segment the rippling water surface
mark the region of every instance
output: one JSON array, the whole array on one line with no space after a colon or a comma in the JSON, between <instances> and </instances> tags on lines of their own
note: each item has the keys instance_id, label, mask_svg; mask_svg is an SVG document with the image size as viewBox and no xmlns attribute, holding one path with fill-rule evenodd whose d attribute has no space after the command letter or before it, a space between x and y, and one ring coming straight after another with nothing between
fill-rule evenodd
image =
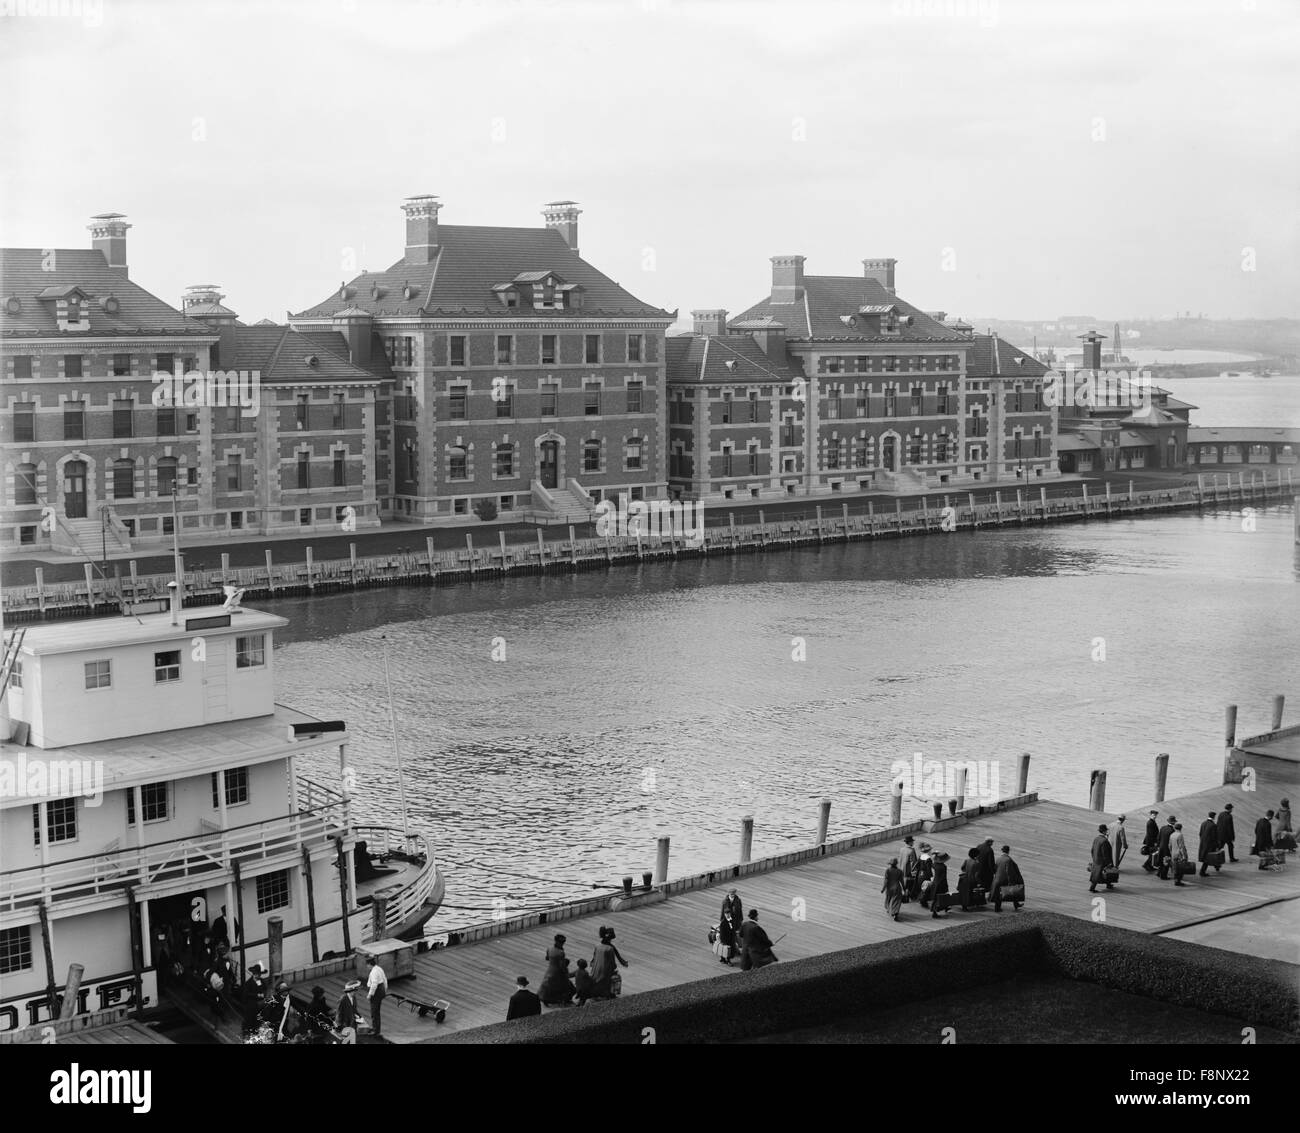
<instances>
[{"instance_id":1,"label":"rippling water surface","mask_svg":"<svg viewBox=\"0 0 1300 1133\"><path fill-rule=\"evenodd\" d=\"M1289 509L1262 513L1252 534L1230 513L951 535L640 567L575 576L515 578L446 589L387 590L275 603L292 622L276 651L281 701L350 724L362 814L401 825L382 662L386 637L412 826L429 836L447 870L449 908L429 924L431 933L481 919L497 897L520 909L652 868L657 836L671 834L674 876L733 861L741 815L754 814L756 856L811 843L820 798L833 798L832 836L887 821L890 764L913 757L1000 760L1003 792L1011 790L1017 753L1032 752L1031 787L1060 800L1086 804L1090 768L1107 768L1109 805L1129 809L1150 799L1153 755L1171 752L1170 796L1203 788L1219 775L1223 704L1240 703L1244 729L1265 730L1271 694L1286 691L1300 708L1300 571ZM330 782L335 768L323 760L300 771ZM1097 638L1105 639L1105 661L1092 660ZM906 812L920 817L926 804L910 799Z\"/></svg>"}]
</instances>

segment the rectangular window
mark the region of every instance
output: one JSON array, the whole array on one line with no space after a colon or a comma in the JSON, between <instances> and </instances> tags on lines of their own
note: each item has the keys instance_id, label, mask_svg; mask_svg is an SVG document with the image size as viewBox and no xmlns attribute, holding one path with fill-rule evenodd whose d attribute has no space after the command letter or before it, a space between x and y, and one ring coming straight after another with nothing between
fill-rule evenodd
<instances>
[{"instance_id":1,"label":"rectangular window","mask_svg":"<svg viewBox=\"0 0 1300 1133\"><path fill-rule=\"evenodd\" d=\"M118 377L127 376L131 376L131 355L118 353L112 356L112 375Z\"/></svg>"},{"instance_id":2,"label":"rectangular window","mask_svg":"<svg viewBox=\"0 0 1300 1133\"><path fill-rule=\"evenodd\" d=\"M390 366L397 364L397 340L396 336L385 336L384 341L385 353Z\"/></svg>"},{"instance_id":3,"label":"rectangular window","mask_svg":"<svg viewBox=\"0 0 1300 1133\"><path fill-rule=\"evenodd\" d=\"M15 659L12 667L10 679L10 686L19 689L23 688L23 667L21 659ZM33 538L29 541L34 542L34 527L33 530Z\"/></svg>"},{"instance_id":4,"label":"rectangular window","mask_svg":"<svg viewBox=\"0 0 1300 1133\"><path fill-rule=\"evenodd\" d=\"M748 475L757 475L759 470L759 453L757 449L751 448L748 453Z\"/></svg>"},{"instance_id":5,"label":"rectangular window","mask_svg":"<svg viewBox=\"0 0 1300 1133\"><path fill-rule=\"evenodd\" d=\"M247 767L225 768L225 801L227 806L240 805L249 802L249 773ZM214 810L219 807L218 793L219 781L219 774L215 772L211 776L211 799Z\"/></svg>"},{"instance_id":6,"label":"rectangular window","mask_svg":"<svg viewBox=\"0 0 1300 1133\"><path fill-rule=\"evenodd\" d=\"M780 442L783 447L792 447L797 444L796 435L796 429L794 424L787 422L781 426L781 440Z\"/></svg>"},{"instance_id":7,"label":"rectangular window","mask_svg":"<svg viewBox=\"0 0 1300 1133\"><path fill-rule=\"evenodd\" d=\"M629 382L627 386L627 412L632 413L642 413L642 400L643 386L641 382Z\"/></svg>"},{"instance_id":8,"label":"rectangular window","mask_svg":"<svg viewBox=\"0 0 1300 1133\"><path fill-rule=\"evenodd\" d=\"M599 364L600 360L600 356L601 336L597 334L589 334L584 336L584 359L587 364Z\"/></svg>"},{"instance_id":9,"label":"rectangular window","mask_svg":"<svg viewBox=\"0 0 1300 1133\"><path fill-rule=\"evenodd\" d=\"M179 681L181 658L179 649L166 651L154 652L155 683L163 683Z\"/></svg>"},{"instance_id":10,"label":"rectangular window","mask_svg":"<svg viewBox=\"0 0 1300 1133\"><path fill-rule=\"evenodd\" d=\"M265 634L255 634L236 637L236 668L244 668L261 667L265 665Z\"/></svg>"},{"instance_id":11,"label":"rectangular window","mask_svg":"<svg viewBox=\"0 0 1300 1133\"><path fill-rule=\"evenodd\" d=\"M169 816L169 784L164 782L142 784L140 789L143 818L146 823L166 820ZM134 826L136 821L134 789L128 788L125 792L127 804L127 825Z\"/></svg>"},{"instance_id":12,"label":"rectangular window","mask_svg":"<svg viewBox=\"0 0 1300 1133\"><path fill-rule=\"evenodd\" d=\"M20 355L14 357L14 379L20 381L30 380L32 376L32 360L31 356Z\"/></svg>"},{"instance_id":13,"label":"rectangular window","mask_svg":"<svg viewBox=\"0 0 1300 1133\"><path fill-rule=\"evenodd\" d=\"M1033 437L1034 443L1034 451L1033 455L1040 458L1043 454L1042 450L1043 434L1036 431Z\"/></svg>"},{"instance_id":14,"label":"rectangular window","mask_svg":"<svg viewBox=\"0 0 1300 1133\"><path fill-rule=\"evenodd\" d=\"M514 358L514 339L512 335L497 335L496 340L496 361L498 365L511 365Z\"/></svg>"},{"instance_id":15,"label":"rectangular window","mask_svg":"<svg viewBox=\"0 0 1300 1133\"><path fill-rule=\"evenodd\" d=\"M865 468L867 465L867 446L865 440L861 439L855 441L853 459L854 465L859 468Z\"/></svg>"},{"instance_id":16,"label":"rectangular window","mask_svg":"<svg viewBox=\"0 0 1300 1133\"><path fill-rule=\"evenodd\" d=\"M299 453L297 457L297 487L300 489L306 489L310 487L310 455L306 453Z\"/></svg>"},{"instance_id":17,"label":"rectangular window","mask_svg":"<svg viewBox=\"0 0 1300 1133\"><path fill-rule=\"evenodd\" d=\"M591 440L584 442L583 459L584 472L591 472L596 473L600 472L601 445L599 441Z\"/></svg>"},{"instance_id":18,"label":"rectangular window","mask_svg":"<svg viewBox=\"0 0 1300 1133\"><path fill-rule=\"evenodd\" d=\"M541 365L554 365L557 360L557 336L553 334L543 334L541 338Z\"/></svg>"},{"instance_id":19,"label":"rectangular window","mask_svg":"<svg viewBox=\"0 0 1300 1133\"><path fill-rule=\"evenodd\" d=\"M511 386L503 383L494 390L494 398L496 405L496 418L513 418L513 390Z\"/></svg>"},{"instance_id":20,"label":"rectangular window","mask_svg":"<svg viewBox=\"0 0 1300 1133\"><path fill-rule=\"evenodd\" d=\"M164 408L160 407L156 409L156 436L176 436L176 410L171 407Z\"/></svg>"},{"instance_id":21,"label":"rectangular window","mask_svg":"<svg viewBox=\"0 0 1300 1133\"><path fill-rule=\"evenodd\" d=\"M332 400L333 409L332 418L332 427L336 429L341 429L345 427L345 395L341 393L334 393Z\"/></svg>"},{"instance_id":22,"label":"rectangular window","mask_svg":"<svg viewBox=\"0 0 1300 1133\"><path fill-rule=\"evenodd\" d=\"M628 334L628 345L627 360L631 363L639 363L643 361L643 336L640 334Z\"/></svg>"},{"instance_id":23,"label":"rectangular window","mask_svg":"<svg viewBox=\"0 0 1300 1133\"><path fill-rule=\"evenodd\" d=\"M64 406L64 440L85 440L85 401L65 401Z\"/></svg>"},{"instance_id":24,"label":"rectangular window","mask_svg":"<svg viewBox=\"0 0 1300 1133\"><path fill-rule=\"evenodd\" d=\"M413 361L414 353L413 346L414 340L412 336L403 336L402 341L402 366L409 367L413 366Z\"/></svg>"},{"instance_id":25,"label":"rectangular window","mask_svg":"<svg viewBox=\"0 0 1300 1133\"><path fill-rule=\"evenodd\" d=\"M171 536L174 532L174 518L170 515L162 517L162 534Z\"/></svg>"},{"instance_id":26,"label":"rectangular window","mask_svg":"<svg viewBox=\"0 0 1300 1133\"><path fill-rule=\"evenodd\" d=\"M922 457L922 445L920 439L909 439L907 462L914 465L921 463Z\"/></svg>"},{"instance_id":27,"label":"rectangular window","mask_svg":"<svg viewBox=\"0 0 1300 1133\"><path fill-rule=\"evenodd\" d=\"M306 429L308 425L309 403L309 394L298 394L296 400L295 417L297 428L302 429Z\"/></svg>"},{"instance_id":28,"label":"rectangular window","mask_svg":"<svg viewBox=\"0 0 1300 1133\"><path fill-rule=\"evenodd\" d=\"M457 449L449 455L448 478L452 480L463 480L468 478L466 452L462 449Z\"/></svg>"},{"instance_id":29,"label":"rectangular window","mask_svg":"<svg viewBox=\"0 0 1300 1133\"><path fill-rule=\"evenodd\" d=\"M259 914L265 913L289 906L290 881L288 869L270 873L256 877L256 896L257 910Z\"/></svg>"},{"instance_id":30,"label":"rectangular window","mask_svg":"<svg viewBox=\"0 0 1300 1133\"><path fill-rule=\"evenodd\" d=\"M113 493L115 499L129 499L134 497L134 462L128 459L114 462L112 473L113 477Z\"/></svg>"},{"instance_id":31,"label":"rectangular window","mask_svg":"<svg viewBox=\"0 0 1300 1133\"><path fill-rule=\"evenodd\" d=\"M827 399L826 412L827 419L833 420L841 417L841 393L837 390L832 392L831 396Z\"/></svg>"},{"instance_id":32,"label":"rectangular window","mask_svg":"<svg viewBox=\"0 0 1300 1133\"><path fill-rule=\"evenodd\" d=\"M720 424L730 424L732 418L731 391L723 392L722 398Z\"/></svg>"},{"instance_id":33,"label":"rectangular window","mask_svg":"<svg viewBox=\"0 0 1300 1133\"><path fill-rule=\"evenodd\" d=\"M1014 457L1019 458L1022 456L1022 435L1019 433L1015 433L1013 440L1013 453Z\"/></svg>"},{"instance_id":34,"label":"rectangular window","mask_svg":"<svg viewBox=\"0 0 1300 1133\"><path fill-rule=\"evenodd\" d=\"M499 509L501 512L514 510L515 499L514 495L503 495L499 497Z\"/></svg>"},{"instance_id":35,"label":"rectangular window","mask_svg":"<svg viewBox=\"0 0 1300 1133\"><path fill-rule=\"evenodd\" d=\"M510 477L514 475L514 447L508 444L497 447L495 455L495 467L497 476Z\"/></svg>"},{"instance_id":36,"label":"rectangular window","mask_svg":"<svg viewBox=\"0 0 1300 1133\"><path fill-rule=\"evenodd\" d=\"M31 939L31 926L24 925L14 928L0 930L0 974L10 974L33 968L33 957Z\"/></svg>"},{"instance_id":37,"label":"rectangular window","mask_svg":"<svg viewBox=\"0 0 1300 1133\"><path fill-rule=\"evenodd\" d=\"M308 508L299 509L298 514L298 519L299 525L305 527L311 525L312 515L312 510L309 506Z\"/></svg>"},{"instance_id":38,"label":"rectangular window","mask_svg":"<svg viewBox=\"0 0 1300 1133\"><path fill-rule=\"evenodd\" d=\"M79 354L70 354L64 356L64 376L68 378L83 377L83 357Z\"/></svg>"},{"instance_id":39,"label":"rectangular window","mask_svg":"<svg viewBox=\"0 0 1300 1133\"><path fill-rule=\"evenodd\" d=\"M13 413L13 441L18 442L30 442L35 440L35 405L27 402L22 402L15 405Z\"/></svg>"},{"instance_id":40,"label":"rectangular window","mask_svg":"<svg viewBox=\"0 0 1300 1133\"><path fill-rule=\"evenodd\" d=\"M839 442L830 442L826 451L826 466L828 470L835 470L839 468L840 462L840 447Z\"/></svg>"},{"instance_id":41,"label":"rectangular window","mask_svg":"<svg viewBox=\"0 0 1300 1133\"><path fill-rule=\"evenodd\" d=\"M235 453L227 455L227 491L242 491L242 459L240 454Z\"/></svg>"},{"instance_id":42,"label":"rectangular window","mask_svg":"<svg viewBox=\"0 0 1300 1133\"><path fill-rule=\"evenodd\" d=\"M339 450L333 454L333 475L332 482L334 487L342 487L346 486L346 452Z\"/></svg>"},{"instance_id":43,"label":"rectangular window","mask_svg":"<svg viewBox=\"0 0 1300 1133\"><path fill-rule=\"evenodd\" d=\"M85 689L91 690L111 687L111 660L98 660L84 663L84 673Z\"/></svg>"},{"instance_id":44,"label":"rectangular window","mask_svg":"<svg viewBox=\"0 0 1300 1133\"><path fill-rule=\"evenodd\" d=\"M725 448L722 453L722 476L729 477L733 475L733 451L729 448Z\"/></svg>"},{"instance_id":45,"label":"rectangular window","mask_svg":"<svg viewBox=\"0 0 1300 1133\"><path fill-rule=\"evenodd\" d=\"M467 415L467 404L468 388L463 386L455 386L450 389L449 419L456 420L464 420Z\"/></svg>"},{"instance_id":46,"label":"rectangular window","mask_svg":"<svg viewBox=\"0 0 1300 1133\"><path fill-rule=\"evenodd\" d=\"M46 831L50 844L76 840L77 836L76 798L50 800L46 805L47 817ZM41 845L41 834L39 818L39 805L33 805L33 821L34 845Z\"/></svg>"},{"instance_id":47,"label":"rectangular window","mask_svg":"<svg viewBox=\"0 0 1300 1133\"><path fill-rule=\"evenodd\" d=\"M914 386L911 390L911 398L910 413L914 416L923 414L923 391L921 386Z\"/></svg>"},{"instance_id":48,"label":"rectangular window","mask_svg":"<svg viewBox=\"0 0 1300 1133\"><path fill-rule=\"evenodd\" d=\"M169 353L159 353L155 355L155 372L160 372L170 375L174 372L175 359L173 354Z\"/></svg>"},{"instance_id":49,"label":"rectangular window","mask_svg":"<svg viewBox=\"0 0 1300 1133\"><path fill-rule=\"evenodd\" d=\"M935 461L939 463L947 462L948 458L948 441L946 437L942 436L936 441L935 450Z\"/></svg>"},{"instance_id":50,"label":"rectangular window","mask_svg":"<svg viewBox=\"0 0 1300 1133\"><path fill-rule=\"evenodd\" d=\"M625 470L638 470L642 469L643 449L643 441L638 438L632 438L625 446Z\"/></svg>"},{"instance_id":51,"label":"rectangular window","mask_svg":"<svg viewBox=\"0 0 1300 1133\"><path fill-rule=\"evenodd\" d=\"M129 438L133 436L133 418L134 402L129 399L114 399L113 404L112 416L113 438Z\"/></svg>"},{"instance_id":52,"label":"rectangular window","mask_svg":"<svg viewBox=\"0 0 1300 1133\"><path fill-rule=\"evenodd\" d=\"M584 413L588 416L600 416L601 388L599 383L586 383L584 390Z\"/></svg>"},{"instance_id":53,"label":"rectangular window","mask_svg":"<svg viewBox=\"0 0 1300 1133\"><path fill-rule=\"evenodd\" d=\"M868 399L866 393L860 391L856 398L856 404L855 411L857 417L864 418L868 416Z\"/></svg>"},{"instance_id":54,"label":"rectangular window","mask_svg":"<svg viewBox=\"0 0 1300 1133\"><path fill-rule=\"evenodd\" d=\"M896 356L886 356L883 361L883 369L887 372L898 372L898 360Z\"/></svg>"},{"instance_id":55,"label":"rectangular window","mask_svg":"<svg viewBox=\"0 0 1300 1133\"><path fill-rule=\"evenodd\" d=\"M839 374L843 372L843 359L839 357L831 357L826 360L825 372L828 374Z\"/></svg>"},{"instance_id":56,"label":"rectangular window","mask_svg":"<svg viewBox=\"0 0 1300 1133\"><path fill-rule=\"evenodd\" d=\"M540 412L540 416L556 416L558 398L557 389L554 385L542 387Z\"/></svg>"},{"instance_id":57,"label":"rectangular window","mask_svg":"<svg viewBox=\"0 0 1300 1133\"><path fill-rule=\"evenodd\" d=\"M896 389L890 388L884 392L884 417L892 417L896 416Z\"/></svg>"},{"instance_id":58,"label":"rectangular window","mask_svg":"<svg viewBox=\"0 0 1300 1133\"><path fill-rule=\"evenodd\" d=\"M950 405L949 398L950 392L948 386L940 385L937 392L936 412L941 415L946 415L950 413Z\"/></svg>"}]
</instances>

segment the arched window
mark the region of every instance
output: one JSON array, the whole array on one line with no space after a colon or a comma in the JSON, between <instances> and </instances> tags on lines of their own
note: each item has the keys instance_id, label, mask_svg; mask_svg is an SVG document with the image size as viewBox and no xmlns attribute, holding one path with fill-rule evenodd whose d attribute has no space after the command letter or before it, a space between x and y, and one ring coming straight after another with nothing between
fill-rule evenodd
<instances>
[{"instance_id":1,"label":"arched window","mask_svg":"<svg viewBox=\"0 0 1300 1133\"><path fill-rule=\"evenodd\" d=\"M34 464L27 463L18 465L15 471L14 494L14 503L18 506L37 504L36 485L36 478L37 470Z\"/></svg>"},{"instance_id":2,"label":"arched window","mask_svg":"<svg viewBox=\"0 0 1300 1133\"><path fill-rule=\"evenodd\" d=\"M464 448L458 447L450 450L449 454L448 475L449 480L463 480L468 479L467 462L467 454Z\"/></svg>"},{"instance_id":3,"label":"arched window","mask_svg":"<svg viewBox=\"0 0 1300 1133\"><path fill-rule=\"evenodd\" d=\"M178 461L173 457L163 457L158 460L156 472L157 482L157 496L162 497L171 497L176 483Z\"/></svg>"},{"instance_id":4,"label":"arched window","mask_svg":"<svg viewBox=\"0 0 1300 1133\"><path fill-rule=\"evenodd\" d=\"M130 459L119 459L113 463L113 494L115 499L128 499L134 497L134 479L135 461Z\"/></svg>"}]
</instances>

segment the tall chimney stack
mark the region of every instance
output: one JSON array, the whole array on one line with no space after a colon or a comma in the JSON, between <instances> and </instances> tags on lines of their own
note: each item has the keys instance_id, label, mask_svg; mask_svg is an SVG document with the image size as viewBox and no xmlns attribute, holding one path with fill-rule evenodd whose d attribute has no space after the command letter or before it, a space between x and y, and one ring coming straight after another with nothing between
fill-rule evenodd
<instances>
[{"instance_id":1,"label":"tall chimney stack","mask_svg":"<svg viewBox=\"0 0 1300 1133\"><path fill-rule=\"evenodd\" d=\"M105 213L92 216L92 223L88 227L92 234L92 247L104 255L110 268L124 277L128 276L126 253L126 230L133 226L126 223L124 215L117 213Z\"/></svg>"},{"instance_id":2,"label":"tall chimney stack","mask_svg":"<svg viewBox=\"0 0 1300 1133\"><path fill-rule=\"evenodd\" d=\"M342 334L347 341L350 359L353 364L364 368L370 364L373 327L372 318L368 312L354 307L350 307L336 313L331 320L335 330Z\"/></svg>"},{"instance_id":3,"label":"tall chimney stack","mask_svg":"<svg viewBox=\"0 0 1300 1133\"><path fill-rule=\"evenodd\" d=\"M409 264L426 264L433 261L438 251L438 211L441 207L436 195L421 195L409 198L401 205L406 217L406 235L405 262Z\"/></svg>"},{"instance_id":4,"label":"tall chimney stack","mask_svg":"<svg viewBox=\"0 0 1300 1133\"><path fill-rule=\"evenodd\" d=\"M895 268L898 261L893 258L885 258L881 259L864 259L863 263L865 278L877 280L890 294L895 294Z\"/></svg>"},{"instance_id":5,"label":"tall chimney stack","mask_svg":"<svg viewBox=\"0 0 1300 1133\"><path fill-rule=\"evenodd\" d=\"M795 303L804 297L804 267L805 257L801 255L771 257L772 269L772 287L771 302L777 304Z\"/></svg>"},{"instance_id":6,"label":"tall chimney stack","mask_svg":"<svg viewBox=\"0 0 1300 1133\"><path fill-rule=\"evenodd\" d=\"M578 253L578 217L581 212L576 202L565 200L546 203L543 209L545 226L557 230L572 251Z\"/></svg>"},{"instance_id":7,"label":"tall chimney stack","mask_svg":"<svg viewBox=\"0 0 1300 1133\"><path fill-rule=\"evenodd\" d=\"M693 331L694 335L722 335L726 334L727 311L723 309L705 309L691 311L694 322Z\"/></svg>"},{"instance_id":8,"label":"tall chimney stack","mask_svg":"<svg viewBox=\"0 0 1300 1133\"><path fill-rule=\"evenodd\" d=\"M1100 370L1102 366L1102 344L1106 336L1098 334L1095 330L1089 330L1087 334L1078 336L1083 342L1082 369L1093 370Z\"/></svg>"}]
</instances>

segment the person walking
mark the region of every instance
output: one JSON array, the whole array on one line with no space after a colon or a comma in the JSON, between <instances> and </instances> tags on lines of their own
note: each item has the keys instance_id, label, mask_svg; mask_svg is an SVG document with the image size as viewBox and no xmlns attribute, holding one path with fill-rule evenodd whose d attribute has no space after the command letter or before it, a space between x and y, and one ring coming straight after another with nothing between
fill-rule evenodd
<instances>
[{"instance_id":1,"label":"person walking","mask_svg":"<svg viewBox=\"0 0 1300 1133\"><path fill-rule=\"evenodd\" d=\"M1181 886L1185 884L1182 879L1183 873L1188 871L1184 869L1189 857L1185 839L1182 832L1183 828L1181 823L1175 822L1173 831L1170 837L1169 846L1173 874L1176 886Z\"/></svg>"},{"instance_id":2,"label":"person walking","mask_svg":"<svg viewBox=\"0 0 1300 1133\"><path fill-rule=\"evenodd\" d=\"M529 981L526 976L521 975L516 978L516 989L509 999L506 1020L510 1021L515 1019L541 1015L541 1001L537 995L528 990Z\"/></svg>"},{"instance_id":3,"label":"person walking","mask_svg":"<svg viewBox=\"0 0 1300 1133\"><path fill-rule=\"evenodd\" d=\"M884 894L884 903L886 912L893 920L898 921L901 905L904 899L904 875L898 864L898 857L890 858L886 868L881 892Z\"/></svg>"},{"instance_id":4,"label":"person walking","mask_svg":"<svg viewBox=\"0 0 1300 1133\"><path fill-rule=\"evenodd\" d=\"M574 988L568 972L568 961L564 948L567 938L562 934L555 934L553 945L546 950L545 956L547 967L540 989L540 999L543 1004L551 1007L566 1006L571 1002L574 995Z\"/></svg>"},{"instance_id":5,"label":"person walking","mask_svg":"<svg viewBox=\"0 0 1300 1133\"><path fill-rule=\"evenodd\" d=\"M719 957L720 962L729 965L739 950L739 932L744 920L744 912L743 905L735 888L730 888L723 902L718 928L719 939L726 952Z\"/></svg>"},{"instance_id":6,"label":"person walking","mask_svg":"<svg viewBox=\"0 0 1300 1133\"><path fill-rule=\"evenodd\" d=\"M214 947L224 943L228 946L230 942L226 914L226 906L222 905L219 915L214 920L211 927L211 936Z\"/></svg>"},{"instance_id":7,"label":"person walking","mask_svg":"<svg viewBox=\"0 0 1300 1133\"><path fill-rule=\"evenodd\" d=\"M969 911L974 902L974 890L978 885L978 857L979 851L977 847L973 847L968 850L968 857L961 865L958 883L958 892L959 900L962 911Z\"/></svg>"},{"instance_id":8,"label":"person walking","mask_svg":"<svg viewBox=\"0 0 1300 1133\"><path fill-rule=\"evenodd\" d=\"M1294 834L1294 829L1292 821L1292 815L1288 798L1282 798L1276 814L1276 822L1278 830L1288 833Z\"/></svg>"},{"instance_id":9,"label":"person walking","mask_svg":"<svg viewBox=\"0 0 1300 1133\"><path fill-rule=\"evenodd\" d=\"M1143 868L1148 873L1156 872L1156 865L1153 864L1159 839L1160 831L1157 820L1158 816L1158 810L1151 810L1147 820L1144 841L1141 851L1146 857Z\"/></svg>"},{"instance_id":10,"label":"person walking","mask_svg":"<svg viewBox=\"0 0 1300 1133\"><path fill-rule=\"evenodd\" d=\"M1097 884L1101 882L1105 883L1107 890L1113 889L1113 883L1107 879L1107 872L1113 865L1113 856L1112 847L1108 837L1108 827L1102 823L1098 828L1098 833L1093 841L1091 849L1089 892L1095 893Z\"/></svg>"},{"instance_id":11,"label":"person walking","mask_svg":"<svg viewBox=\"0 0 1300 1133\"><path fill-rule=\"evenodd\" d=\"M904 880L904 890L903 900L906 904L913 899L917 885L916 872L918 861L918 855L914 845L914 839L912 835L906 835L903 840L904 845L900 855L900 866Z\"/></svg>"},{"instance_id":12,"label":"person walking","mask_svg":"<svg viewBox=\"0 0 1300 1133\"><path fill-rule=\"evenodd\" d=\"M922 908L928 908L932 894L931 889L933 881L934 863L932 848L929 843L923 842L919 846L919 855L916 873L916 878L920 904Z\"/></svg>"},{"instance_id":13,"label":"person walking","mask_svg":"<svg viewBox=\"0 0 1300 1133\"><path fill-rule=\"evenodd\" d=\"M360 980L352 979L346 983L335 1012L335 1026L341 1037L341 1045L357 1045L357 1023L358 1015L355 1000L355 993L361 986Z\"/></svg>"},{"instance_id":14,"label":"person walking","mask_svg":"<svg viewBox=\"0 0 1300 1133\"><path fill-rule=\"evenodd\" d=\"M629 964L612 942L615 938L614 929L602 926L598 929L599 941L595 948L590 966L591 976L594 986L592 998L603 999L613 998L619 993L616 984L621 985L621 975L616 982L618 964L626 968Z\"/></svg>"},{"instance_id":15,"label":"person walking","mask_svg":"<svg viewBox=\"0 0 1300 1133\"><path fill-rule=\"evenodd\" d=\"M1210 811L1206 820L1202 822L1199 831L1198 860L1201 865L1199 873L1201 877L1207 876L1209 864L1213 863L1217 872L1220 868L1218 862L1217 853L1219 846L1216 812Z\"/></svg>"},{"instance_id":16,"label":"person walking","mask_svg":"<svg viewBox=\"0 0 1300 1133\"><path fill-rule=\"evenodd\" d=\"M593 995L594 983L588 970L588 962L580 957L576 962L576 971L574 977L575 1001L578 1006L583 1006Z\"/></svg>"},{"instance_id":17,"label":"person walking","mask_svg":"<svg viewBox=\"0 0 1300 1133\"><path fill-rule=\"evenodd\" d=\"M1292 824L1292 817L1288 799L1283 798L1273 820L1273 847L1276 849L1293 851L1297 848L1295 834Z\"/></svg>"},{"instance_id":18,"label":"person walking","mask_svg":"<svg viewBox=\"0 0 1300 1133\"><path fill-rule=\"evenodd\" d=\"M1119 869L1128 847L1128 840L1125 826L1126 816L1121 814L1116 820L1116 824L1111 832L1114 868Z\"/></svg>"},{"instance_id":19,"label":"person walking","mask_svg":"<svg viewBox=\"0 0 1300 1133\"><path fill-rule=\"evenodd\" d=\"M1168 880L1170 873L1170 862L1169 851L1170 841L1174 831L1175 817L1169 814L1164 825L1160 828L1157 844L1158 878L1162 880Z\"/></svg>"},{"instance_id":20,"label":"person walking","mask_svg":"<svg viewBox=\"0 0 1300 1133\"><path fill-rule=\"evenodd\" d=\"M367 994L373 1038L382 1038L381 1015L382 1003L387 994L388 980L383 968L371 955L367 960L369 967L369 973L367 983Z\"/></svg>"},{"instance_id":21,"label":"person walking","mask_svg":"<svg viewBox=\"0 0 1300 1133\"><path fill-rule=\"evenodd\" d=\"M742 972L768 965L778 961L772 950L772 944L765 931L758 923L758 911L752 908L748 914L748 919L741 929L742 949Z\"/></svg>"},{"instance_id":22,"label":"person walking","mask_svg":"<svg viewBox=\"0 0 1300 1133\"><path fill-rule=\"evenodd\" d=\"M1256 821L1254 836L1254 844L1250 850L1251 854L1263 857L1265 851L1270 851L1273 845L1272 822L1274 815L1274 811L1269 809L1265 816Z\"/></svg>"},{"instance_id":23,"label":"person walking","mask_svg":"<svg viewBox=\"0 0 1300 1133\"><path fill-rule=\"evenodd\" d=\"M991 895L995 912L1000 912L1003 900L1012 900L1014 910L1018 911L1025 898L1023 877L1017 863L1010 857L1010 845L1002 845L1001 854L997 861L994 880L991 890ZM1019 886L1021 890L1017 896L1007 897L1005 894L1008 888Z\"/></svg>"},{"instance_id":24,"label":"person walking","mask_svg":"<svg viewBox=\"0 0 1300 1133\"><path fill-rule=\"evenodd\" d=\"M986 890L991 890L996 868L995 855L993 847L994 840L990 836L978 849L978 873L979 885Z\"/></svg>"},{"instance_id":25,"label":"person walking","mask_svg":"<svg viewBox=\"0 0 1300 1133\"><path fill-rule=\"evenodd\" d=\"M950 856L945 851L933 855L933 876L929 896L932 919L938 919L940 914L940 904L944 903L944 913L948 912L946 902L941 902L940 898L946 898L950 891L948 882L947 865Z\"/></svg>"},{"instance_id":26,"label":"person walking","mask_svg":"<svg viewBox=\"0 0 1300 1133\"><path fill-rule=\"evenodd\" d=\"M1219 846L1227 852L1227 862L1232 863L1238 862L1235 856L1235 828L1232 803L1225 803L1217 818L1217 829Z\"/></svg>"}]
</instances>

